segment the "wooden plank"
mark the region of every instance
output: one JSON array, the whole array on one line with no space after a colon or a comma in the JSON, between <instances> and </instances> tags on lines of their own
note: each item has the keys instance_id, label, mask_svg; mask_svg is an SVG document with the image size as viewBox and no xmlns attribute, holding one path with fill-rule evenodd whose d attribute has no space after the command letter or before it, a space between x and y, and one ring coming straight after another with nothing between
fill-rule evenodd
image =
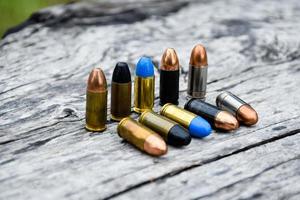
<instances>
[{"instance_id":1,"label":"wooden plank","mask_svg":"<svg viewBox=\"0 0 300 200\"><path fill-rule=\"evenodd\" d=\"M283 139L274 141L257 147L216 161L208 164L190 169L182 173L159 180L148 184L143 187L136 189L122 195L118 199L142 199L146 197L148 199L240 199L287 199L300 197L300 185L298 183L300 179L300 133Z\"/></svg>"},{"instance_id":2,"label":"wooden plank","mask_svg":"<svg viewBox=\"0 0 300 200\"><path fill-rule=\"evenodd\" d=\"M225 3L221 1L207 3L193 3L177 12L165 17L151 18L141 22L123 25L91 26L87 27L73 26L66 28L46 27L41 24L32 25L17 33L7 36L0 44L0 82L0 197L5 199L78 198L96 199L118 196L148 184L153 180L161 180L170 175L185 171L192 167L212 163L221 158L230 156L265 143L297 134L300 128L299 122L300 80L298 30L297 1L290 0L286 3L273 2L271 8L268 1L258 4L251 1L240 3L232 1ZM216 96L222 89L228 89L252 104L257 110L260 116L259 124L250 128L242 127L232 134L214 133L208 138L201 140L194 139L189 147L179 149L170 147L168 154L161 158L153 158L141 153L120 139L116 133L116 123L109 122L108 130L100 134L88 134L84 128L85 96L86 79L89 72L93 67L101 65L106 73L109 83L113 67L118 60L128 61L134 72L134 64L141 55L150 55L157 64L164 48L173 46L177 50L182 67L180 104L185 103L186 75L190 51L194 44L199 42L207 47L209 59L208 96L207 101L213 103ZM156 70L156 83L160 80ZM246 7L249 12L241 12ZM193 19L202 13L198 20ZM159 109L157 100L155 110ZM158 95L158 83L155 94ZM219 12L219 18L214 15Z\"/></svg>"}]
</instances>

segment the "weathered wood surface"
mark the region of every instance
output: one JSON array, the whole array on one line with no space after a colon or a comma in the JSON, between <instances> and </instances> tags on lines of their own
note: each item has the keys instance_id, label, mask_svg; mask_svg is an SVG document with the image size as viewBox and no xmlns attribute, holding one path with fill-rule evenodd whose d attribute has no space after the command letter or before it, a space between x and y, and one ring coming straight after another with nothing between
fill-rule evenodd
<instances>
[{"instance_id":1,"label":"weathered wood surface","mask_svg":"<svg viewBox=\"0 0 300 200\"><path fill-rule=\"evenodd\" d=\"M297 0L279 1L196 1L144 1L137 4L133 3L116 9L117 0L109 5L102 3L98 5L74 4L51 8L34 15L18 32L6 36L0 43L0 199L98 199L113 198L130 199L134 198L189 199L196 198L211 199L245 199L249 198L274 199L286 198L300 199L299 181L300 83L300 46L299 35L300 5ZM117 61L128 61L133 73L135 63L141 55L149 55L158 63L165 47L175 47L179 56L182 67L180 104L185 103L186 85L186 74L191 47L200 42L207 47L209 63L208 92L207 101L213 103L216 96L221 90L230 90L253 105L260 115L260 122L252 128L242 127L233 133L214 132L211 136L202 140L194 139L190 145L184 148L176 148L170 147L167 155L160 158L153 158L138 151L130 145L120 139L116 133L116 123L109 122L108 130L99 134L89 134L84 128L85 94L86 81L89 71L96 66L102 66L110 83L112 70ZM159 74L156 70L156 82L159 82ZM139 14L144 12L144 17L138 18ZM155 110L159 109L157 100Z\"/></svg>"},{"instance_id":2,"label":"weathered wood surface","mask_svg":"<svg viewBox=\"0 0 300 200\"><path fill-rule=\"evenodd\" d=\"M253 198L263 199L288 199L294 196L299 196L300 184L294 184L300 181L300 135L298 134L275 141L247 150L199 167L192 168L179 174L146 185L141 188L122 195L121 197L141 199L146 195L151 199L175 199L182 196L186 199L233 199L237 198L244 199L255 199ZM274 192L279 188L281 192Z\"/></svg>"}]
</instances>

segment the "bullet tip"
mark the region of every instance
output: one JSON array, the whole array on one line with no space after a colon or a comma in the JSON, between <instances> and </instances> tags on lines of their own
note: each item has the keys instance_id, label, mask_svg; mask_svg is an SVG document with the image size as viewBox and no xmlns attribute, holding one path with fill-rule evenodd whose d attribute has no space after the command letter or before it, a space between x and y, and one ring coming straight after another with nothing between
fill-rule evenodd
<instances>
[{"instance_id":1,"label":"bullet tip","mask_svg":"<svg viewBox=\"0 0 300 200\"><path fill-rule=\"evenodd\" d=\"M92 92L103 92L107 90L107 85L105 76L103 72L100 68L95 68L90 72L87 84L87 91Z\"/></svg>"},{"instance_id":2,"label":"bullet tip","mask_svg":"<svg viewBox=\"0 0 300 200\"><path fill-rule=\"evenodd\" d=\"M246 104L242 106L241 106L237 112L237 119L244 124L248 126L250 126L256 124L258 121L258 116L256 111L250 106Z\"/></svg>"},{"instance_id":3,"label":"bullet tip","mask_svg":"<svg viewBox=\"0 0 300 200\"><path fill-rule=\"evenodd\" d=\"M131 76L129 68L127 63L125 62L118 62L115 67L113 73L112 77L112 81L118 83L126 83L131 82Z\"/></svg>"},{"instance_id":4,"label":"bullet tip","mask_svg":"<svg viewBox=\"0 0 300 200\"><path fill-rule=\"evenodd\" d=\"M216 128L222 129L226 131L231 131L237 129L239 127L239 123L237 119L232 115L229 112L225 111L220 111L217 115L214 121L214 124Z\"/></svg>"},{"instance_id":5,"label":"bullet tip","mask_svg":"<svg viewBox=\"0 0 300 200\"><path fill-rule=\"evenodd\" d=\"M190 133L193 137L202 138L207 136L210 135L211 131L211 127L209 123L206 120L199 116L196 116L191 122L189 126L189 129Z\"/></svg>"},{"instance_id":6,"label":"bullet tip","mask_svg":"<svg viewBox=\"0 0 300 200\"><path fill-rule=\"evenodd\" d=\"M179 70L179 62L178 57L175 50L173 48L170 48L166 49L163 55L161 60L161 64L160 69L163 70L170 71L174 71Z\"/></svg>"},{"instance_id":7,"label":"bullet tip","mask_svg":"<svg viewBox=\"0 0 300 200\"><path fill-rule=\"evenodd\" d=\"M186 129L181 126L177 124L178 125L173 126L169 131L167 140L168 142L168 144L175 146L184 146L190 144L191 140L191 137L189 133Z\"/></svg>"},{"instance_id":8,"label":"bullet tip","mask_svg":"<svg viewBox=\"0 0 300 200\"><path fill-rule=\"evenodd\" d=\"M190 65L194 66L195 67L204 67L208 65L207 60L207 55L205 47L200 44L199 44L195 46L192 51L190 59Z\"/></svg>"},{"instance_id":9,"label":"bullet tip","mask_svg":"<svg viewBox=\"0 0 300 200\"><path fill-rule=\"evenodd\" d=\"M142 77L149 77L154 76L154 66L152 61L151 58L147 57L141 57L138 62L136 66L136 75Z\"/></svg>"},{"instance_id":10,"label":"bullet tip","mask_svg":"<svg viewBox=\"0 0 300 200\"><path fill-rule=\"evenodd\" d=\"M144 150L149 154L155 156L159 156L163 155L167 153L167 146L163 139L160 136L152 134L153 135L148 136L146 140L145 141L144 146Z\"/></svg>"}]
</instances>

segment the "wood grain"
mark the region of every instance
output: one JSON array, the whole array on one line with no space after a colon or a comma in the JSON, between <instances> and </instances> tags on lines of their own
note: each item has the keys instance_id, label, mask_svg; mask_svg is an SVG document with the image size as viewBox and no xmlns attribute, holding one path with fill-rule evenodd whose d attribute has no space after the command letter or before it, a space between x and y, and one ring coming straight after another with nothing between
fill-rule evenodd
<instances>
[{"instance_id":1,"label":"wood grain","mask_svg":"<svg viewBox=\"0 0 300 200\"><path fill-rule=\"evenodd\" d=\"M284 4L278 1L248 2L225 1L203 2L188 2L182 7L167 14L150 14L145 19L126 23L88 24L83 26L79 23L70 23L74 20L71 14L64 27L64 20L56 26L47 24L47 20L32 24L17 32L6 36L0 43L0 199L102 199L115 197L130 198L154 188L156 184L175 180L174 185L180 185L180 178L192 178L191 183L198 183L193 174L228 160L232 166L240 165L240 160L234 158L245 157L245 164L232 172L242 171L241 175L232 177L232 181L237 181L279 163L295 158L287 163L279 166L267 175L260 176L257 180L246 180L224 190L217 191L226 185L230 173L221 175L206 174L207 179L218 180L219 185L209 184L211 195L204 198L244 198L258 190L255 182L265 189L261 197L280 197L275 195L279 193L288 198L300 191L296 185L291 185L295 180L292 176L298 177L299 165L298 158L294 154L298 148L291 144L291 151L285 151L283 143L291 138L298 142L300 129L299 108L300 96L300 53L299 30L300 8L296 0L288 0ZM111 122L108 115L108 130L98 134L88 133L84 128L85 100L85 90L88 73L93 67L100 66L105 72L108 83L110 83L113 68L117 61L128 61L133 75L135 64L140 56L145 55L151 56L157 64L165 48L172 47L177 50L182 68L180 87L180 106L186 101L187 73L190 52L195 43L202 43L207 47L209 64L208 91L207 101L213 103L216 96L223 90L229 90L251 104L259 112L260 120L256 127L243 127L232 133L215 132L204 140L194 139L187 148L169 148L168 154L160 158L153 158L138 151L130 145L120 139L116 133L116 123ZM257 161L258 166L246 167L255 155L259 156L265 145L272 146L286 155L277 158L276 153L272 152L265 158L275 162ZM185 198L184 194L189 192L188 198L205 196L202 190L194 192L195 185L188 184L185 188L174 193L178 199ZM280 178L275 175L286 177L290 190L277 182ZM232 196L248 185L250 192L245 192L245 196ZM64 12L65 6L48 9L46 13L56 13L57 8ZM156 84L156 112L160 108L158 104L158 84ZM162 189L162 198L172 197ZM273 194L267 186L276 187L277 192ZM156 83L159 83L159 73L156 69ZM149 5L158 5L152 2L144 1ZM284 168L291 163L290 171ZM154 196L160 194L152 190ZM272 185L267 179L276 182Z\"/></svg>"},{"instance_id":2,"label":"wood grain","mask_svg":"<svg viewBox=\"0 0 300 200\"><path fill-rule=\"evenodd\" d=\"M300 135L298 134L271 142L233 155L202 166L192 168L169 178L150 183L136 190L131 191L122 195L117 199L130 199L132 198L141 199L145 196L150 199L180 199L182 196L185 199L284 199L288 199L294 196L300 196L300 185L295 183L299 181L300 176L299 172L300 158L299 147Z\"/></svg>"}]
</instances>

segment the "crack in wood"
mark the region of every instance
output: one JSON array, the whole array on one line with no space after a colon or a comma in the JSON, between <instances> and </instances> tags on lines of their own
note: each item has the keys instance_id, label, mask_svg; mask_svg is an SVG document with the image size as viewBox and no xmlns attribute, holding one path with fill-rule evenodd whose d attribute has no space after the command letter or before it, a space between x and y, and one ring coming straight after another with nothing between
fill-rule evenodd
<instances>
[{"instance_id":1,"label":"crack in wood","mask_svg":"<svg viewBox=\"0 0 300 200\"><path fill-rule=\"evenodd\" d=\"M38 128L31 129L31 130L20 133L20 135L28 135L20 138L14 139L12 139L0 142L0 145L3 145L18 141L24 139L28 138L32 135L29 135L30 133L41 130L56 126L57 125L61 123L74 122L82 121L83 119L84 118L80 118L80 119L64 121L58 121L49 125L37 127ZM58 135L61 136L63 135Z\"/></svg>"},{"instance_id":2,"label":"crack in wood","mask_svg":"<svg viewBox=\"0 0 300 200\"><path fill-rule=\"evenodd\" d=\"M59 137L67 135L71 133L76 132L76 130L73 130L71 132L67 132L63 134L57 135L43 140L39 140L35 142L27 144L29 145L25 147L17 150L12 153L14 154L17 155L15 154L26 153L28 151L34 150L40 147L53 140L54 139L59 138ZM82 128L78 129L77 130L81 130Z\"/></svg>"},{"instance_id":3,"label":"crack in wood","mask_svg":"<svg viewBox=\"0 0 300 200\"><path fill-rule=\"evenodd\" d=\"M289 0L283 5L279 2L272 2L273 7L268 7L269 1L258 3L249 2L231 3L188 0L162 1L156 0L130 1L129 8L126 0L113 0L113 4L124 5L114 9L100 7L60 6L48 12L51 16L35 16L40 23L28 26L23 30L0 41L1 63L0 84L1 88L0 125L1 172L1 197L8 199L26 198L30 199L51 197L57 199L80 198L97 199L114 195L122 198L144 193L158 185L167 188L166 195L184 198L191 188L206 181L210 184L189 196L193 197L204 195L241 179L249 177L263 170L258 163L263 163L265 168L298 155L296 146L292 137L286 138L265 146L255 147L276 139L275 135L292 134L291 130L300 130L297 102L299 102L299 69L298 15L293 14L300 9L296 0ZM209 76L207 101L213 103L218 89L227 86L235 93L255 107L260 115L260 123L253 127L247 128L242 126L239 130L227 135L217 132L202 140L194 140L189 146L179 150L171 147L168 154L160 158L153 158L135 150L131 145L124 142L116 134L117 123L110 120L107 115L107 131L101 134L91 134L84 130L84 118L85 86L87 75L91 68L101 65L107 76L107 82L111 81L113 67L118 60L127 60L134 78L135 61L141 54L151 56L158 67L162 48L173 47L178 51L182 67L180 82L180 106L184 103L187 84L188 60L192 46L198 42L203 43L207 48L211 62ZM275 176L282 173L272 173L288 165L284 165L263 175L264 181L255 178L254 183L260 183L269 191L260 191L258 186L252 185L248 189L252 191L236 198L262 198L282 193L282 196L294 194L299 187L293 184L296 177L284 177L290 185L284 186L277 183L265 183L266 178L272 178L276 181L282 180ZM112 22L120 17L138 14L138 10L144 10L153 16L144 21L128 24L103 26L99 26L105 17ZM179 5L182 1L195 2L176 13L169 15L164 8ZM224 198L224 193L231 192L234 197L249 182L245 182L215 195ZM234 168L241 163L235 158L241 158L252 151L252 157L245 158L245 166L238 169ZM254 155L264 155L264 152L272 152L267 163ZM155 111L159 110L159 87L156 87ZM41 76L43 80L27 86L14 88L35 80ZM255 170L247 164L252 162L252 158L259 160ZM207 173L204 177L188 179L198 173ZM294 176L298 168L293 161L294 168L289 169ZM164 18L154 13L165 12L168 16ZM187 184L175 183L174 180L184 180ZM226 168L228 161L232 163L233 169ZM120 196L115 194L126 190L130 191ZM65 12L79 14L75 16L64 15ZM216 177L221 184L214 186ZM245 13L239 12L245 8L250 12ZM217 165L222 168L209 169ZM76 11L85 9L84 14ZM216 19L215 12L221 14ZM110 109L108 95L108 114ZM130 115L136 119L138 114ZM264 12L267 6L270 12ZM86 26L93 23L98 26ZM143 8L144 2L149 6ZM202 17L196 19L200 12ZM159 196L163 190L157 191ZM88 12L92 8L94 12ZM293 136L298 138L300 134Z\"/></svg>"},{"instance_id":4,"label":"crack in wood","mask_svg":"<svg viewBox=\"0 0 300 200\"><path fill-rule=\"evenodd\" d=\"M14 90L22 87L27 86L31 84L35 83L41 80L43 79L41 79L39 80L31 81L31 82L23 84L17 86L4 91L0 92L0 95L2 95L6 93Z\"/></svg>"},{"instance_id":5,"label":"crack in wood","mask_svg":"<svg viewBox=\"0 0 300 200\"><path fill-rule=\"evenodd\" d=\"M33 150L47 143L56 138L62 136L60 135L56 135L56 136L42 140L37 141L29 144L30 145L23 148L17 150L12 153L16 155L17 154L24 153L28 151Z\"/></svg>"},{"instance_id":6,"label":"crack in wood","mask_svg":"<svg viewBox=\"0 0 300 200\"><path fill-rule=\"evenodd\" d=\"M196 197L191 200L194 200L201 199L213 196L214 195L219 192L226 190L233 187L238 184L248 181L251 181L255 179L261 175L274 169L292 161L294 161L300 159L300 156L296 156L295 158L289 159L285 161L280 162L274 165L270 166L265 169L264 169L260 172L252 176L247 177L243 179L237 181L225 186L220 188L216 191L212 193L207 194L202 196Z\"/></svg>"},{"instance_id":7,"label":"crack in wood","mask_svg":"<svg viewBox=\"0 0 300 200\"><path fill-rule=\"evenodd\" d=\"M248 150L254 148L259 147L259 146L274 142L281 139L298 134L299 132L300 134L300 129L296 129L292 131L290 131L282 135L278 136L259 142L250 145L232 152L228 154L222 155L220 155L216 157L202 161L202 162L191 165L171 172L158 177L150 180L148 180L132 186L126 189L113 194L107 197L103 198L105 200L114 198L123 194L130 191L134 190L151 183L158 181L181 174L183 172L208 164L228 157Z\"/></svg>"}]
</instances>

